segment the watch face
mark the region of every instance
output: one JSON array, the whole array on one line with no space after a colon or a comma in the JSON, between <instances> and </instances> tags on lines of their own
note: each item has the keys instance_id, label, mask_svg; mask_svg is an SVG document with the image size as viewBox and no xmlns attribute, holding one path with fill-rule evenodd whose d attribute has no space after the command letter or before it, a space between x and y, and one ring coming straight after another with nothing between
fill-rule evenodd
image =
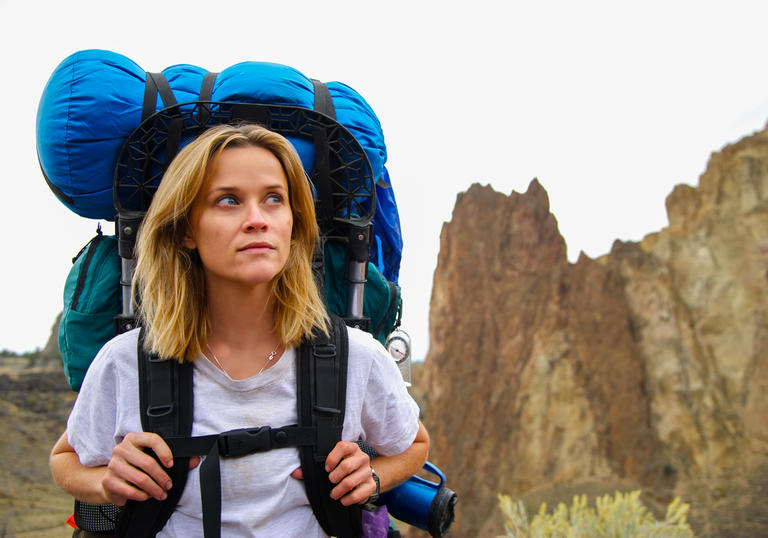
<instances>
[{"instance_id":1,"label":"watch face","mask_svg":"<svg viewBox=\"0 0 768 538\"><path fill-rule=\"evenodd\" d=\"M387 345L387 349L396 362L399 363L407 359L409 356L410 351L407 342L403 338L399 337L394 337L390 339Z\"/></svg>"}]
</instances>

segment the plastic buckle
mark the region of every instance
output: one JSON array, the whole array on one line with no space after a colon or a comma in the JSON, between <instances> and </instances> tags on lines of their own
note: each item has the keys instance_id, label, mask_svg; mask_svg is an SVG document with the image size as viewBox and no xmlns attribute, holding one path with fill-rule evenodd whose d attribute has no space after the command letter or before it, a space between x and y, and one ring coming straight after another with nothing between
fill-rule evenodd
<instances>
[{"instance_id":1,"label":"plastic buckle","mask_svg":"<svg viewBox=\"0 0 768 538\"><path fill-rule=\"evenodd\" d=\"M268 425L256 428L246 428L228 431L220 434L217 440L220 455L224 457L235 457L242 456L258 452L264 452L271 449L271 429Z\"/></svg>"}]
</instances>

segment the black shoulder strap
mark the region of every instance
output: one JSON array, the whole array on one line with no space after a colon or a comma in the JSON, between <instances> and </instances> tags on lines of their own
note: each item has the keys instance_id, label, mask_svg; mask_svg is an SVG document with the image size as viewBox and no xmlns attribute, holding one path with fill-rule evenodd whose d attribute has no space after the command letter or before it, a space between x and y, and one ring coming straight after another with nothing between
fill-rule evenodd
<instances>
[{"instance_id":1,"label":"black shoulder strap","mask_svg":"<svg viewBox=\"0 0 768 538\"><path fill-rule=\"evenodd\" d=\"M172 359L162 359L144 351L144 329L141 328L137 349L140 411L143 430L157 433L164 437L169 436L190 436L192 429L193 401L192 366L191 362L181 363ZM127 503L116 528L115 537L136 537L153 536L161 530L175 509L185 486L189 469L189 457L175 457L173 467L165 470L170 476L173 486L164 502L152 499L142 502L132 502Z\"/></svg>"},{"instance_id":2,"label":"black shoulder strap","mask_svg":"<svg viewBox=\"0 0 768 538\"><path fill-rule=\"evenodd\" d=\"M299 426L317 426L317 446L300 446L299 450L306 491L316 518L327 534L343 538L360 536L362 532L360 506L345 507L338 501L331 499L330 492L333 486L324 467L326 457L341 437L345 413L348 348L348 338L346 326L340 317L332 315L332 329L330 338L317 330L311 342L305 342L300 346L297 369Z\"/></svg>"}]
</instances>

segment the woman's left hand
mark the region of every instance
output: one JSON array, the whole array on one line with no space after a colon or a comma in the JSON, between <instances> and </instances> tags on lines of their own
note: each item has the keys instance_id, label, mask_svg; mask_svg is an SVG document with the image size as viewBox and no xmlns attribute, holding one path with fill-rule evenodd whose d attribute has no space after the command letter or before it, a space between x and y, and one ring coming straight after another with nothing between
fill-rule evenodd
<instances>
[{"instance_id":1,"label":"woman's left hand","mask_svg":"<svg viewBox=\"0 0 768 538\"><path fill-rule=\"evenodd\" d=\"M329 473L329 478L332 483L337 485L331 491L331 497L341 502L345 506L364 503L375 491L376 487L372 474L369 456L362 451L356 442L340 441L329 454L326 460L326 469Z\"/></svg>"},{"instance_id":2,"label":"woman's left hand","mask_svg":"<svg viewBox=\"0 0 768 538\"><path fill-rule=\"evenodd\" d=\"M332 483L337 485L331 490L331 498L339 500L345 506L364 503L375 491L376 487L372 474L369 456L362 451L356 442L340 441L329 454L326 460L326 469L329 473L329 478ZM302 479L303 475L300 468L294 471L291 476L298 479Z\"/></svg>"}]
</instances>

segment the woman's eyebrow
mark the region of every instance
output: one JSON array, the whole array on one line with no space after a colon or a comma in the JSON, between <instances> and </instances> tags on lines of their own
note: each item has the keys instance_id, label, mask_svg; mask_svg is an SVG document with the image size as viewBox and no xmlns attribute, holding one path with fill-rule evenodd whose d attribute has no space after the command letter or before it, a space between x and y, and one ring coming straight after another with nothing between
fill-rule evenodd
<instances>
[{"instance_id":1,"label":"woman's eyebrow","mask_svg":"<svg viewBox=\"0 0 768 538\"><path fill-rule=\"evenodd\" d=\"M212 187L209 191L209 193L224 192L229 192L241 190L237 187L232 186L228 186L224 185L226 186L218 186Z\"/></svg>"},{"instance_id":2,"label":"woman's eyebrow","mask_svg":"<svg viewBox=\"0 0 768 538\"><path fill-rule=\"evenodd\" d=\"M266 191L267 190L278 190L276 189L288 190L288 187L282 184L272 184L274 185L269 185L265 186Z\"/></svg>"}]
</instances>

